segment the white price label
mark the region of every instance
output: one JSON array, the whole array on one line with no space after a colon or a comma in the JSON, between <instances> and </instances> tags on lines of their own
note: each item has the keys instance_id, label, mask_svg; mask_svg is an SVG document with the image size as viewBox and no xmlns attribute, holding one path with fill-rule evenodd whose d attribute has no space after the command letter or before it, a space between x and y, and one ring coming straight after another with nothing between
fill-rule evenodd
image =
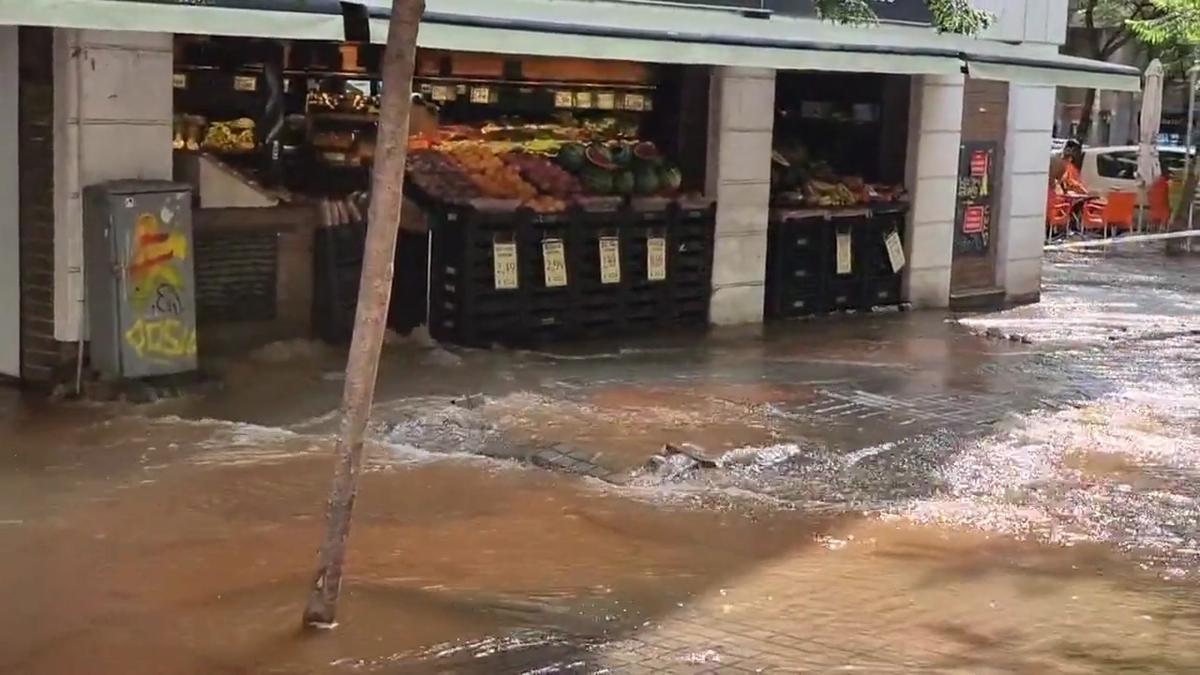
<instances>
[{"instance_id":1,"label":"white price label","mask_svg":"<svg viewBox=\"0 0 1200 675\"><path fill-rule=\"evenodd\" d=\"M624 95L624 103L623 108L632 111L642 111L644 108L645 99L642 94L628 93Z\"/></svg>"},{"instance_id":2,"label":"white price label","mask_svg":"<svg viewBox=\"0 0 1200 675\"><path fill-rule=\"evenodd\" d=\"M571 108L574 104L574 94L569 91L556 91L554 95L554 103L556 108Z\"/></svg>"},{"instance_id":3,"label":"white price label","mask_svg":"<svg viewBox=\"0 0 1200 675\"><path fill-rule=\"evenodd\" d=\"M233 87L236 91L253 92L257 90L257 78L254 76L235 76L233 82Z\"/></svg>"},{"instance_id":4,"label":"white price label","mask_svg":"<svg viewBox=\"0 0 1200 675\"><path fill-rule=\"evenodd\" d=\"M614 92L598 92L596 95L596 108L603 110L611 110L615 109L616 100L616 96Z\"/></svg>"},{"instance_id":5,"label":"white price label","mask_svg":"<svg viewBox=\"0 0 1200 675\"><path fill-rule=\"evenodd\" d=\"M651 281L662 281L667 278L666 259L667 255L665 238L657 237L647 239L647 278Z\"/></svg>"},{"instance_id":6,"label":"white price label","mask_svg":"<svg viewBox=\"0 0 1200 675\"><path fill-rule=\"evenodd\" d=\"M899 272L906 264L906 260L899 234L895 231L891 231L885 237L885 243L889 259L893 272Z\"/></svg>"},{"instance_id":7,"label":"white price label","mask_svg":"<svg viewBox=\"0 0 1200 675\"><path fill-rule=\"evenodd\" d=\"M566 266L564 244L561 239L547 239L542 242L544 277L546 288L563 287L568 285L567 267Z\"/></svg>"},{"instance_id":8,"label":"white price label","mask_svg":"<svg viewBox=\"0 0 1200 675\"><path fill-rule=\"evenodd\" d=\"M173 73L173 88L178 89L187 89L187 75L184 73Z\"/></svg>"},{"instance_id":9,"label":"white price label","mask_svg":"<svg viewBox=\"0 0 1200 675\"><path fill-rule=\"evenodd\" d=\"M852 249L851 234L848 232L839 232L836 236L836 274L841 275L851 274L852 270Z\"/></svg>"},{"instance_id":10,"label":"white price label","mask_svg":"<svg viewBox=\"0 0 1200 675\"><path fill-rule=\"evenodd\" d=\"M575 94L575 107L581 109L589 109L593 108L593 97L591 91L580 91Z\"/></svg>"},{"instance_id":11,"label":"white price label","mask_svg":"<svg viewBox=\"0 0 1200 675\"><path fill-rule=\"evenodd\" d=\"M447 85L434 85L431 90L430 95L431 100L438 102L443 102L453 100L454 96L454 87Z\"/></svg>"},{"instance_id":12,"label":"white price label","mask_svg":"<svg viewBox=\"0 0 1200 675\"><path fill-rule=\"evenodd\" d=\"M509 290L518 288L518 271L517 248L515 242L493 242L494 273L494 287L499 290Z\"/></svg>"},{"instance_id":13,"label":"white price label","mask_svg":"<svg viewBox=\"0 0 1200 675\"><path fill-rule=\"evenodd\" d=\"M488 104L491 100L491 90L487 87L472 87L470 91L470 102L474 104Z\"/></svg>"},{"instance_id":14,"label":"white price label","mask_svg":"<svg viewBox=\"0 0 1200 675\"><path fill-rule=\"evenodd\" d=\"M621 279L619 245L619 237L600 237L599 242L599 249L602 284L610 284L619 283Z\"/></svg>"}]
</instances>

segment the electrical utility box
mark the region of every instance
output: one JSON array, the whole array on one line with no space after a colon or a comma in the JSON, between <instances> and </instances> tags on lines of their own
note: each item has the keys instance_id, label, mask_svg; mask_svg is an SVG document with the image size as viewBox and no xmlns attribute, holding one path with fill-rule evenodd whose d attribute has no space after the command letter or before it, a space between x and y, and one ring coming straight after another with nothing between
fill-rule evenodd
<instances>
[{"instance_id":1,"label":"electrical utility box","mask_svg":"<svg viewBox=\"0 0 1200 675\"><path fill-rule=\"evenodd\" d=\"M197 343L194 296L194 270L191 211L192 197L189 185L163 181L123 180L85 187L83 195L85 278L92 366L106 379L129 379L194 371L197 366Z\"/></svg>"}]
</instances>

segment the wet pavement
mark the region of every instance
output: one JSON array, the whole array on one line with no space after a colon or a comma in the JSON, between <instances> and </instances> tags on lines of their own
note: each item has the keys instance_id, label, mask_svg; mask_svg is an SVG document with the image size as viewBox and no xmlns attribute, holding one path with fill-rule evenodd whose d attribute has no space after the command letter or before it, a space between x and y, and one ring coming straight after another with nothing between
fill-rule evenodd
<instances>
[{"instance_id":1,"label":"wet pavement","mask_svg":"<svg viewBox=\"0 0 1200 675\"><path fill-rule=\"evenodd\" d=\"M408 338L387 347L351 550L340 627L312 636L297 630L320 535L341 386L341 351L308 342L278 343L245 358L214 362L223 384L155 404L44 404L0 391L0 578L9 579L8 611L0 616L0 673L375 673L826 672L1067 673L1200 672L1200 260L1145 249L1060 254L1048 259L1042 304L963 318L923 312L847 316L773 326L540 352L461 351Z\"/></svg>"}]
</instances>

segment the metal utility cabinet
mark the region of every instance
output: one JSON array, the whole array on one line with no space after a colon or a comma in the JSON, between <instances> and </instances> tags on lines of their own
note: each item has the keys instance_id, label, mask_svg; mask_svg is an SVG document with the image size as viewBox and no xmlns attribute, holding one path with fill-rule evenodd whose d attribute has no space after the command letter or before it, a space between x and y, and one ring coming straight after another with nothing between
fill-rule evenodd
<instances>
[{"instance_id":1,"label":"metal utility cabinet","mask_svg":"<svg viewBox=\"0 0 1200 675\"><path fill-rule=\"evenodd\" d=\"M90 186L84 189L84 247L91 364L105 378L133 378L180 373L197 369L197 354L190 186L171 182L123 180Z\"/></svg>"}]
</instances>

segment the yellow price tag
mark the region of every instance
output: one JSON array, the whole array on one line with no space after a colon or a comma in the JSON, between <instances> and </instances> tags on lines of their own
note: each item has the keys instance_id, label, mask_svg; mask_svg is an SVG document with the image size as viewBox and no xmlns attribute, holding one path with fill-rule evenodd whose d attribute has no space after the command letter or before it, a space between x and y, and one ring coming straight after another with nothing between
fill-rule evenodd
<instances>
[{"instance_id":1,"label":"yellow price tag","mask_svg":"<svg viewBox=\"0 0 1200 675\"><path fill-rule=\"evenodd\" d=\"M491 90L487 87L472 87L470 91L470 102L474 104L488 104L491 100Z\"/></svg>"},{"instance_id":2,"label":"yellow price tag","mask_svg":"<svg viewBox=\"0 0 1200 675\"><path fill-rule=\"evenodd\" d=\"M254 76L235 76L233 82L233 87L236 91L253 92L257 90L257 78Z\"/></svg>"},{"instance_id":3,"label":"yellow price tag","mask_svg":"<svg viewBox=\"0 0 1200 675\"><path fill-rule=\"evenodd\" d=\"M173 88L178 89L187 89L187 75L184 73L173 73Z\"/></svg>"},{"instance_id":4,"label":"yellow price tag","mask_svg":"<svg viewBox=\"0 0 1200 675\"><path fill-rule=\"evenodd\" d=\"M611 110L615 109L616 97L614 92L598 92L596 95L596 108L603 110Z\"/></svg>"},{"instance_id":5,"label":"yellow price tag","mask_svg":"<svg viewBox=\"0 0 1200 675\"><path fill-rule=\"evenodd\" d=\"M568 91L556 91L554 95L555 107L558 108L571 108L574 104L574 96L572 92Z\"/></svg>"},{"instance_id":6,"label":"yellow price tag","mask_svg":"<svg viewBox=\"0 0 1200 675\"><path fill-rule=\"evenodd\" d=\"M624 109L632 111L642 111L644 108L645 99L642 94L628 93L624 97Z\"/></svg>"},{"instance_id":7,"label":"yellow price tag","mask_svg":"<svg viewBox=\"0 0 1200 675\"><path fill-rule=\"evenodd\" d=\"M647 239L647 278L651 281L662 281L667 278L666 263L667 252L666 251L666 242L665 238L657 237Z\"/></svg>"},{"instance_id":8,"label":"yellow price tag","mask_svg":"<svg viewBox=\"0 0 1200 675\"><path fill-rule=\"evenodd\" d=\"M619 237L600 237L599 242L599 248L602 284L612 284L621 282L619 243Z\"/></svg>"},{"instance_id":9,"label":"yellow price tag","mask_svg":"<svg viewBox=\"0 0 1200 675\"><path fill-rule=\"evenodd\" d=\"M494 287L499 290L509 290L518 288L518 269L517 248L515 242L493 242L494 277Z\"/></svg>"},{"instance_id":10,"label":"yellow price tag","mask_svg":"<svg viewBox=\"0 0 1200 675\"><path fill-rule=\"evenodd\" d=\"M453 100L455 91L452 86L444 85L434 85L431 90L430 95L431 100L438 102L443 102Z\"/></svg>"},{"instance_id":11,"label":"yellow price tag","mask_svg":"<svg viewBox=\"0 0 1200 675\"><path fill-rule=\"evenodd\" d=\"M568 280L564 244L561 239L547 239L542 242L544 277L546 288L563 287L568 286Z\"/></svg>"},{"instance_id":12,"label":"yellow price tag","mask_svg":"<svg viewBox=\"0 0 1200 675\"><path fill-rule=\"evenodd\" d=\"M593 108L593 99L592 92L588 91L580 91L575 94L575 107L581 109L589 109Z\"/></svg>"},{"instance_id":13,"label":"yellow price tag","mask_svg":"<svg viewBox=\"0 0 1200 675\"><path fill-rule=\"evenodd\" d=\"M851 234L848 232L839 232L836 236L836 274L841 275L851 274L852 270L852 249Z\"/></svg>"},{"instance_id":14,"label":"yellow price tag","mask_svg":"<svg viewBox=\"0 0 1200 675\"><path fill-rule=\"evenodd\" d=\"M893 230L885 236L885 244L891 266L893 272L899 272L906 264L906 259L900 238L897 232Z\"/></svg>"}]
</instances>

